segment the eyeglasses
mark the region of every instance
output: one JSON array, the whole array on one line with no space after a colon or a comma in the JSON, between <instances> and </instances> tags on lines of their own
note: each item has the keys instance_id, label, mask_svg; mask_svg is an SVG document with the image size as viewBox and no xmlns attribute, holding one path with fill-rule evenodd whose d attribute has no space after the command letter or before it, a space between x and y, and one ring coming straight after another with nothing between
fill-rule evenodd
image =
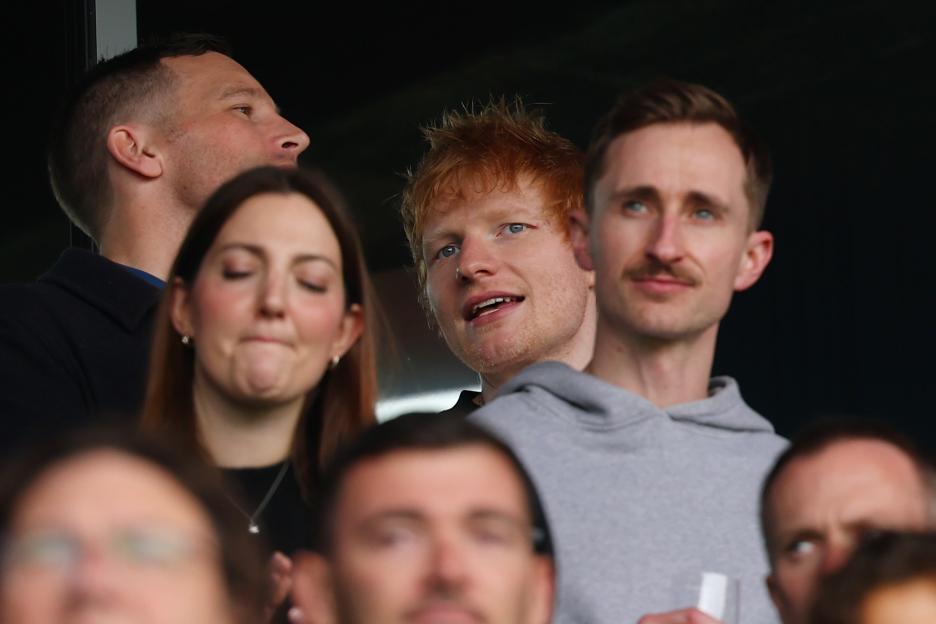
<instances>
[{"instance_id":1,"label":"eyeglasses","mask_svg":"<svg viewBox=\"0 0 936 624\"><path fill-rule=\"evenodd\" d=\"M103 540L93 543L84 538L64 531L52 530L29 533L13 537L4 542L1 559L4 570L37 571L58 571L75 568L92 548L107 554L110 559L133 569L167 569L176 567L192 559L206 548L206 540L195 539L177 531L151 527L121 529L106 536Z\"/></svg>"}]
</instances>

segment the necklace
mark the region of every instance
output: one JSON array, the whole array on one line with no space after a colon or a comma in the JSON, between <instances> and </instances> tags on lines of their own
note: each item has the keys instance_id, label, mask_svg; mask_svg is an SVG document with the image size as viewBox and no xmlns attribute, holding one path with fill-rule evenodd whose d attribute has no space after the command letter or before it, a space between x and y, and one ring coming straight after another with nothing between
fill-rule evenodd
<instances>
[{"instance_id":1,"label":"necklace","mask_svg":"<svg viewBox=\"0 0 936 624\"><path fill-rule=\"evenodd\" d=\"M252 534L260 534L260 528L256 521L272 498L280 485L287 471L290 464L289 460L287 459L261 501L252 514L250 514L246 511L232 498L226 493L227 498L238 511L248 519L248 531Z\"/></svg>"}]
</instances>

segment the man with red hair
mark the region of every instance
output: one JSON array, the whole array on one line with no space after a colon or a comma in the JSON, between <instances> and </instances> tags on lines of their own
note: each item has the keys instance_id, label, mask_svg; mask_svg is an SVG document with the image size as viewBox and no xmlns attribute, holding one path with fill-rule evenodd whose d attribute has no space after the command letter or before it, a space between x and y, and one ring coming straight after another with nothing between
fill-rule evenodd
<instances>
[{"instance_id":1,"label":"man with red hair","mask_svg":"<svg viewBox=\"0 0 936 624\"><path fill-rule=\"evenodd\" d=\"M501 385L529 364L555 359L581 370L591 358L595 329L594 276L577 265L569 237L569 216L582 206L583 155L574 144L545 128L543 118L525 111L519 99L511 105L501 100L480 109L446 113L439 124L423 129L430 148L408 179L402 202L404 224L420 283L421 300L454 354L481 377L481 393L463 392L454 410L466 413L492 399Z\"/></svg>"}]
</instances>

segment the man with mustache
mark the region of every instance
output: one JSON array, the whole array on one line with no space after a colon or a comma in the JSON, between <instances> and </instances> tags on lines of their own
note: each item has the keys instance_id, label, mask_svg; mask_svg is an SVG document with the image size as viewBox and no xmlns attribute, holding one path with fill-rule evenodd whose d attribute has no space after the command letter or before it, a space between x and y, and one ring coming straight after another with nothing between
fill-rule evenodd
<instances>
[{"instance_id":1,"label":"man with mustache","mask_svg":"<svg viewBox=\"0 0 936 624\"><path fill-rule=\"evenodd\" d=\"M226 43L207 35L179 35L129 51L95 66L68 97L51 131L48 160L52 188L66 215L98 244L101 254L68 248L55 265L34 283L0 288L0 449L8 448L31 436L109 416L133 417L141 404L153 314L171 264L189 224L208 196L224 181L242 171L265 163L293 168L309 141L304 132L283 118L273 100L252 75L230 57Z\"/></svg>"},{"instance_id":2,"label":"man with mustache","mask_svg":"<svg viewBox=\"0 0 936 624\"><path fill-rule=\"evenodd\" d=\"M769 262L773 247L771 233L759 230L771 177L769 155L723 97L702 86L664 80L627 93L600 122L586 156L585 211L575 212L572 239L580 267L595 271L598 318L594 357L583 373L553 361L534 365L507 383L499 398L470 417L502 434L528 467L543 495L546 511L557 537L557 562L561 569L556 621L601 623L642 621L646 624L707 621L698 610L668 611L693 605L700 585L703 571L740 579L740 623L757 624L776 621L761 580L767 569L757 532L758 487L784 441L743 402L736 381L726 377L710 378L717 332L734 292L753 286Z\"/></svg>"},{"instance_id":3,"label":"man with mustache","mask_svg":"<svg viewBox=\"0 0 936 624\"><path fill-rule=\"evenodd\" d=\"M469 622L495 624L546 624L551 621L554 572L551 557L551 541L535 489L513 453L501 442L460 415L427 415L409 414L373 427L338 455L322 480L316 507L320 516L316 529L319 554L300 554L295 568L294 601L303 614L303 621L319 624L401 624L405 622Z\"/></svg>"}]
</instances>

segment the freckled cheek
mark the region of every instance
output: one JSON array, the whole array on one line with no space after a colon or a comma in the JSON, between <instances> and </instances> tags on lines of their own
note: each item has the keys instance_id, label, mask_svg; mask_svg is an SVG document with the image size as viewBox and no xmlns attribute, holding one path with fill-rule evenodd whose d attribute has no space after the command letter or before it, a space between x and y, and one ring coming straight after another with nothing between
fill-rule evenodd
<instances>
[{"instance_id":1,"label":"freckled cheek","mask_svg":"<svg viewBox=\"0 0 936 624\"><path fill-rule=\"evenodd\" d=\"M438 276L428 278L426 288L427 296L431 308L434 313L447 310L452 311L457 305L457 298L454 292L450 289L446 290L444 286L440 285ZM454 274L454 269L453 271L451 284L455 285ZM445 314L440 315L444 318Z\"/></svg>"}]
</instances>

